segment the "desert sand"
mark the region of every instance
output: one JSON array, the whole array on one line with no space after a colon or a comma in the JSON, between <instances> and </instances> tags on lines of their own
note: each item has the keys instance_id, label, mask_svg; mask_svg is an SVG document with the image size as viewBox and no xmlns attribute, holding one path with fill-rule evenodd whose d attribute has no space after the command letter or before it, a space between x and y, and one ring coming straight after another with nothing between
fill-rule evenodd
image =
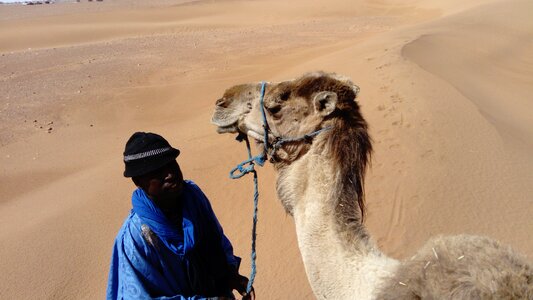
<instances>
[{"instance_id":1,"label":"desert sand","mask_svg":"<svg viewBox=\"0 0 533 300\"><path fill-rule=\"evenodd\" d=\"M346 0L244 1L101 1L32 6L0 5L0 192L0 299L95 299L104 297L113 240L131 206L133 183L123 177L122 151L127 138L135 131L159 132L183 152L178 159L186 178L194 180L208 196L237 254L243 258L241 273L249 275L252 206L252 178L229 180L227 172L246 157L245 147L226 135L218 135L210 121L215 102L226 88L239 83L291 79L309 71L320 70L347 75L362 88L358 100L370 127L375 149L366 184L369 230L384 252L396 258L409 258L431 235L465 233L490 236L533 258L533 48L533 2L524 0L474 1L374 1ZM258 299L307 299L313 297L301 262L292 219L283 210L274 193L275 175L269 165L259 170L260 190L256 291Z\"/></svg>"}]
</instances>

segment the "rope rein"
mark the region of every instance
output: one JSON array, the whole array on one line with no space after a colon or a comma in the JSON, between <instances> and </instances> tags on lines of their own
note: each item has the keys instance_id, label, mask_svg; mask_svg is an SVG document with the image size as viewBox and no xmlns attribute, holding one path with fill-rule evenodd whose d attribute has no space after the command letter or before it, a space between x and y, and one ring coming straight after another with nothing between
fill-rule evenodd
<instances>
[{"instance_id":1,"label":"rope rein","mask_svg":"<svg viewBox=\"0 0 533 300\"><path fill-rule=\"evenodd\" d=\"M254 199L253 216L252 233L251 256L251 271L246 291L247 295L252 291L256 273L256 233L258 217L258 200L259 196L258 187L258 178L257 173L254 167L256 163L260 166L263 166L267 158L267 151L268 147L267 142L265 144L263 152L254 157L252 155L249 139L246 135L239 135L236 139L240 140L244 139L246 143L248 155L248 159L242 162L235 168L230 171L230 179L238 179L249 173L253 173L254 191ZM264 137L266 142L268 140L268 127L264 110L262 108L262 113L264 125ZM263 105L266 83L262 81L260 102L261 108ZM239 174L235 174L238 170Z\"/></svg>"},{"instance_id":2,"label":"rope rein","mask_svg":"<svg viewBox=\"0 0 533 300\"><path fill-rule=\"evenodd\" d=\"M295 138L289 138L275 137L274 143L270 144L268 136L269 134L269 129L264 106L264 98L266 86L266 82L261 82L260 102L260 106L263 123L264 135L263 145L264 144L263 152L253 157L252 154L249 140L246 134L240 133L237 138L238 141L245 140L248 154L248 159L242 162L230 171L229 177L232 179L238 179L249 173L253 173L254 191L253 223L252 228L251 261L251 272L247 287L246 293L249 295L253 288L253 284L256 274L256 260L257 256L256 251L256 232L258 217L258 200L259 196L258 187L258 178L257 173L254 167L256 164L262 167L267 159L269 149L271 149L271 156L285 144L287 143L302 142L311 143L314 137L323 132L331 129L331 127L326 127L308 134Z\"/></svg>"}]
</instances>

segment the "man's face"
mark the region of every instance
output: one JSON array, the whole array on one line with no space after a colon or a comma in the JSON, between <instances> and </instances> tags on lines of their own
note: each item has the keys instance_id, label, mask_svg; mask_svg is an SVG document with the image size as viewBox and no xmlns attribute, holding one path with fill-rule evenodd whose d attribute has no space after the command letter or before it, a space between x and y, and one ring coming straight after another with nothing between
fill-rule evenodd
<instances>
[{"instance_id":1,"label":"man's face","mask_svg":"<svg viewBox=\"0 0 533 300\"><path fill-rule=\"evenodd\" d=\"M135 183L145 191L152 200L167 200L174 199L180 195L183 189L183 176L178 164L175 160L156 170L136 178Z\"/></svg>"}]
</instances>

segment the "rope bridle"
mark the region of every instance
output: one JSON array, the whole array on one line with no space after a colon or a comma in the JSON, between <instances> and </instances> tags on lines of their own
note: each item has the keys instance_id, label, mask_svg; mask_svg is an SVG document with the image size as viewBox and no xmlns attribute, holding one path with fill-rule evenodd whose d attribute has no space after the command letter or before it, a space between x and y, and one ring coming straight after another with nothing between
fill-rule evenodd
<instances>
[{"instance_id":1,"label":"rope bridle","mask_svg":"<svg viewBox=\"0 0 533 300\"><path fill-rule=\"evenodd\" d=\"M310 143L312 142L313 138L323 132L331 129L331 127L326 127L312 132L299 137L285 137L277 136L271 132L267 121L264 103L264 98L266 87L266 82L261 82L260 103L260 107L263 124L263 145L264 143L263 151L259 154L252 157L249 142L247 135L240 132L236 139L239 141L246 141L249 158L238 165L230 171L230 179L239 179L245 175L254 171L254 165L257 164L262 167L270 154L271 160L277 151L285 144L301 142ZM274 137L274 141L270 143L269 138L269 134ZM235 174L238 170L239 174Z\"/></svg>"},{"instance_id":2,"label":"rope bridle","mask_svg":"<svg viewBox=\"0 0 533 300\"><path fill-rule=\"evenodd\" d=\"M266 86L266 82L261 82L260 106L263 124L263 143L264 145L262 153L252 157L251 149L249 140L246 134L240 133L237 137L238 142L244 140L246 143L248 154L248 159L242 162L230 171L229 175L231 179L238 179L249 173L253 173L254 189L254 201L253 218L252 235L251 258L251 272L246 291L248 295L253 289L253 284L256 273L256 234L258 203L258 182L257 173L254 168L255 164L263 166L269 155L273 158L275 154L284 144L302 142L311 143L314 137L323 132L331 129L331 127L326 127L304 135L300 137L282 137L274 135L270 130L266 116L264 104L264 99ZM269 142L269 132L274 138L274 143ZM238 171L240 173L234 174Z\"/></svg>"}]
</instances>

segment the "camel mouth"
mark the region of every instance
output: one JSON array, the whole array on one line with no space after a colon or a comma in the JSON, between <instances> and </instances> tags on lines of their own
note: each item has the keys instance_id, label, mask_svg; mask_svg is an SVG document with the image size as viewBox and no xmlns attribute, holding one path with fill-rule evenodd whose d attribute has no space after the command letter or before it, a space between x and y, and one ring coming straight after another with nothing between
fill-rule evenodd
<instances>
[{"instance_id":1,"label":"camel mouth","mask_svg":"<svg viewBox=\"0 0 533 300\"><path fill-rule=\"evenodd\" d=\"M216 113L215 114L212 118L211 123L217 126L217 133L221 134L228 133L238 133L237 120L231 121L230 121L226 119L219 118Z\"/></svg>"},{"instance_id":2,"label":"camel mouth","mask_svg":"<svg viewBox=\"0 0 533 300\"><path fill-rule=\"evenodd\" d=\"M233 124L225 126L218 126L216 130L218 131L216 132L220 134L229 133L237 133L239 132L236 126L236 123Z\"/></svg>"},{"instance_id":3,"label":"camel mouth","mask_svg":"<svg viewBox=\"0 0 533 300\"><path fill-rule=\"evenodd\" d=\"M248 136L254 139L257 144L263 144L264 142L264 135L262 134L260 134L252 130L248 130L247 133Z\"/></svg>"}]
</instances>

